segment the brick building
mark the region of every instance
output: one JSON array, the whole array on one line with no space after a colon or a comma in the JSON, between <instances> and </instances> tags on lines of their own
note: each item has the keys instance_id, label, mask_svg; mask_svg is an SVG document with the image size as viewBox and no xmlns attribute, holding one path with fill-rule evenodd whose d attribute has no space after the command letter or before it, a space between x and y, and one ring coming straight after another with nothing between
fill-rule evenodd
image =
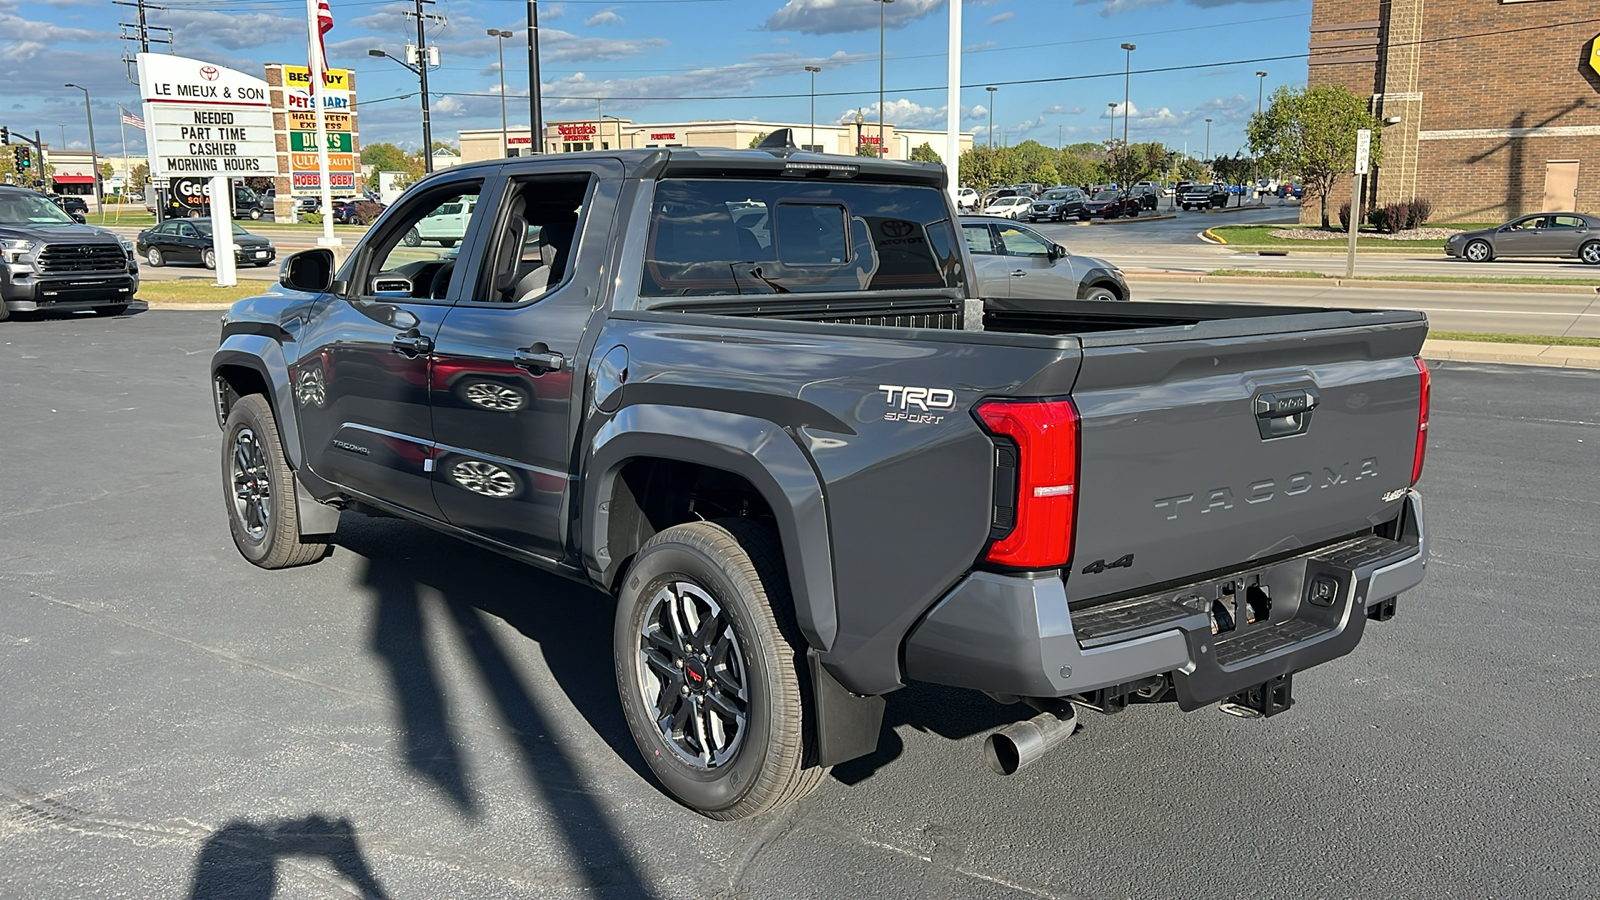
<instances>
[{"instance_id":1,"label":"brick building","mask_svg":"<svg viewBox=\"0 0 1600 900\"><path fill-rule=\"evenodd\" d=\"M1600 34L1600 5L1593 0L1313 0L1308 84L1342 84L1358 94L1372 96L1372 113L1387 122L1383 135L1383 162L1369 185L1369 200L1380 204L1420 197L1433 201L1436 221L1498 221L1531 211L1600 211Z\"/></svg>"}]
</instances>

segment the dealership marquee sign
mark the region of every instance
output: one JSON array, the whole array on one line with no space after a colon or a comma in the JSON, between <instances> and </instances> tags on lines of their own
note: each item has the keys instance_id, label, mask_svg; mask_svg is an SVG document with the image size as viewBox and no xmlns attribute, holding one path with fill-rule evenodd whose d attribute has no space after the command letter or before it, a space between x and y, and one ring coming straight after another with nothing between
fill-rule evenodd
<instances>
[{"instance_id":1,"label":"dealership marquee sign","mask_svg":"<svg viewBox=\"0 0 1600 900\"><path fill-rule=\"evenodd\" d=\"M162 54L141 53L136 56L149 151L149 170L153 180L179 175L276 176L277 159L272 112L269 103L267 82L244 73L199 60Z\"/></svg>"}]
</instances>

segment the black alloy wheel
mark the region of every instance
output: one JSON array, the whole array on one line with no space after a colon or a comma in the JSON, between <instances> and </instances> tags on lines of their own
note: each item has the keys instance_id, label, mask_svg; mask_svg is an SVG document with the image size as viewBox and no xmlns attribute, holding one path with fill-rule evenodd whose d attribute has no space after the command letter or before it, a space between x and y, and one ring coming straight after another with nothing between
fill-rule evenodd
<instances>
[{"instance_id":1,"label":"black alloy wheel","mask_svg":"<svg viewBox=\"0 0 1600 900\"><path fill-rule=\"evenodd\" d=\"M795 800L817 787L828 770L810 763L813 726L802 694L807 673L802 640L794 623L787 579L777 538L770 525L749 518L687 523L666 529L649 540L635 558L620 587L614 633L614 667L625 718L644 759L665 789L681 803L713 819L732 820L755 815Z\"/></svg>"},{"instance_id":2,"label":"black alloy wheel","mask_svg":"<svg viewBox=\"0 0 1600 900\"><path fill-rule=\"evenodd\" d=\"M322 541L301 542L298 531L298 513L293 475L285 460L274 415L264 396L253 394L237 399L227 417L221 456L224 498L231 532L236 548L249 562L266 569L287 568L321 560L330 546Z\"/></svg>"}]
</instances>

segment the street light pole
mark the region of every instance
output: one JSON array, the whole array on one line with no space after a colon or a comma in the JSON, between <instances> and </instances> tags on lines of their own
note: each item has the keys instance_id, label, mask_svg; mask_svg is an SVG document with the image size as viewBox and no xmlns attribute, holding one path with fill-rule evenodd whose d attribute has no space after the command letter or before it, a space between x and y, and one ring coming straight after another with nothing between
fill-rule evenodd
<instances>
[{"instance_id":1,"label":"street light pole","mask_svg":"<svg viewBox=\"0 0 1600 900\"><path fill-rule=\"evenodd\" d=\"M505 92L504 55L503 51L504 39L513 36L513 32L508 30L490 29L486 33L497 38L499 57L500 91L500 103L502 110L502 158L510 155L509 148L507 115Z\"/></svg>"},{"instance_id":2,"label":"street light pole","mask_svg":"<svg viewBox=\"0 0 1600 900\"><path fill-rule=\"evenodd\" d=\"M881 159L885 156L886 146L884 138L884 121L885 117L884 96L884 58L885 36L885 11L888 4L894 0L880 0L880 85L878 111L879 115L878 132L878 155Z\"/></svg>"},{"instance_id":3,"label":"street light pole","mask_svg":"<svg viewBox=\"0 0 1600 900\"><path fill-rule=\"evenodd\" d=\"M1258 108L1257 119L1261 119L1264 91L1264 78L1269 74L1265 71L1258 71L1254 74L1258 77ZM1259 176L1259 168L1258 155L1252 147L1252 182L1258 182ZM1259 205L1265 206L1265 197L1259 192L1259 184L1257 184Z\"/></svg>"},{"instance_id":4,"label":"street light pole","mask_svg":"<svg viewBox=\"0 0 1600 900\"><path fill-rule=\"evenodd\" d=\"M423 85L426 85L426 55L420 52L418 58L421 67L414 67L399 58L391 56L381 49L368 49L369 57L386 58L416 75L421 79ZM423 130L424 150L422 154L425 168L425 172L432 172L431 128L427 114L428 110L427 94L423 93Z\"/></svg>"},{"instance_id":5,"label":"street light pole","mask_svg":"<svg viewBox=\"0 0 1600 900\"><path fill-rule=\"evenodd\" d=\"M988 105L989 109L988 141L990 150L993 151L993 109L997 87L989 86L985 88L989 94L990 100Z\"/></svg>"},{"instance_id":6,"label":"street light pole","mask_svg":"<svg viewBox=\"0 0 1600 900\"><path fill-rule=\"evenodd\" d=\"M813 150L816 146L815 141L815 78L817 73L821 71L820 67L816 66L808 65L804 68L810 74L810 139L809 143Z\"/></svg>"},{"instance_id":7,"label":"street light pole","mask_svg":"<svg viewBox=\"0 0 1600 900\"><path fill-rule=\"evenodd\" d=\"M1129 43L1122 43L1121 48L1125 50L1125 97L1123 106L1124 124L1123 146L1125 153L1128 143L1128 128L1131 69L1131 52L1137 49L1135 44Z\"/></svg>"},{"instance_id":8,"label":"street light pole","mask_svg":"<svg viewBox=\"0 0 1600 900\"><path fill-rule=\"evenodd\" d=\"M1205 119L1206 125L1206 141L1205 145L1206 149L1206 160L1210 159L1209 145L1211 125L1213 119L1209 117Z\"/></svg>"},{"instance_id":9,"label":"street light pole","mask_svg":"<svg viewBox=\"0 0 1600 900\"><path fill-rule=\"evenodd\" d=\"M1110 121L1110 128L1108 134L1108 149L1115 139L1115 111L1118 106L1117 102L1108 102L1108 117Z\"/></svg>"},{"instance_id":10,"label":"street light pole","mask_svg":"<svg viewBox=\"0 0 1600 900\"><path fill-rule=\"evenodd\" d=\"M97 206L101 203L101 185L98 156L95 146L95 141L89 93L87 89L75 84L68 83L63 86L81 90L84 94L89 136L93 182L93 189L96 200Z\"/></svg>"},{"instance_id":11,"label":"street light pole","mask_svg":"<svg viewBox=\"0 0 1600 900\"><path fill-rule=\"evenodd\" d=\"M542 93L539 58L537 0L528 0L527 14L529 67L530 105L530 134L534 154L543 153Z\"/></svg>"}]
</instances>

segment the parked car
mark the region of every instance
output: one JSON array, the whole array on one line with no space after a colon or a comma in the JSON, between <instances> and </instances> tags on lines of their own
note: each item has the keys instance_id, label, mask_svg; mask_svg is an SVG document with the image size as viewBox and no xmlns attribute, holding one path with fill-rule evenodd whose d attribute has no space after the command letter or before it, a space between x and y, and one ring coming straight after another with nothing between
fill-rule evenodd
<instances>
[{"instance_id":1,"label":"parked car","mask_svg":"<svg viewBox=\"0 0 1600 900\"><path fill-rule=\"evenodd\" d=\"M86 217L89 211L86 201L82 196L72 195L61 195L51 194L49 198L64 211L71 215L75 213Z\"/></svg>"},{"instance_id":2,"label":"parked car","mask_svg":"<svg viewBox=\"0 0 1600 900\"><path fill-rule=\"evenodd\" d=\"M333 201L333 215L335 223L349 225L356 224L369 225L387 208L384 204L361 198L345 198Z\"/></svg>"},{"instance_id":3,"label":"parked car","mask_svg":"<svg viewBox=\"0 0 1600 900\"><path fill-rule=\"evenodd\" d=\"M980 198L978 193L975 189L968 187L962 187L956 193L956 200L958 209L965 210L973 210L977 208L979 203Z\"/></svg>"},{"instance_id":4,"label":"parked car","mask_svg":"<svg viewBox=\"0 0 1600 900\"><path fill-rule=\"evenodd\" d=\"M170 219L158 225L140 232L137 238L136 249L151 267L161 267L170 263L198 263L209 269L216 268L212 226L210 219ZM276 258L276 250L268 239L249 233L234 223L232 229L236 263L242 265L266 266Z\"/></svg>"},{"instance_id":5,"label":"parked car","mask_svg":"<svg viewBox=\"0 0 1600 900\"><path fill-rule=\"evenodd\" d=\"M985 299L1010 298L1111 301L1130 300L1130 291L1122 272L1115 266L1101 259L1074 255L1039 232L1009 220L984 216L962 216L961 221L962 232L977 278L979 296Z\"/></svg>"},{"instance_id":6,"label":"parked car","mask_svg":"<svg viewBox=\"0 0 1600 900\"><path fill-rule=\"evenodd\" d=\"M1137 184L1130 190L1130 194L1139 201L1141 210L1157 210L1160 196L1159 189L1153 182L1142 182Z\"/></svg>"},{"instance_id":7,"label":"parked car","mask_svg":"<svg viewBox=\"0 0 1600 900\"><path fill-rule=\"evenodd\" d=\"M1115 190L1103 190L1096 193L1093 198L1085 203L1078 217L1086 221L1097 216L1107 219L1125 216L1134 217L1139 215L1141 205L1138 199L1127 193Z\"/></svg>"},{"instance_id":8,"label":"parked car","mask_svg":"<svg viewBox=\"0 0 1600 900\"><path fill-rule=\"evenodd\" d=\"M1184 210L1212 208L1224 208L1228 201L1228 191L1225 185L1218 183L1196 183L1188 186L1178 195L1179 204Z\"/></svg>"},{"instance_id":9,"label":"parked car","mask_svg":"<svg viewBox=\"0 0 1600 900\"><path fill-rule=\"evenodd\" d=\"M239 555L265 570L318 563L358 514L397 516L442 533L431 552L456 553L459 538L596 589L569 602L596 606L558 639L608 644L622 724L657 783L686 806L721 821L755 816L804 798L838 765L878 749L887 693L927 681L1039 709L987 737L990 767L1009 775L1073 733L1089 708L1112 713L1137 700L1266 716L1289 712L1304 671L1350 653L1424 576L1427 529L1418 492L1428 423L1427 318L1419 312L1195 303L1111 303L979 296L940 169L855 157L848 180L831 176L840 157L785 150L674 147L510 158L447 168L417 182L339 265L325 246L291 256L274 290L237 302L222 318L205 403L220 426L220 502ZM1251 757L1255 777L1327 763L1330 748L1286 728L1256 729L1236 741L1207 724L1205 737L1143 743L1138 766L1173 772L1197 743L1224 768ZM432 211L481 194L454 266L400 245ZM765 205L773 224L766 248L734 220L733 203ZM1386 698L1342 668L1328 693ZM327 617L305 603L280 611L312 628ZM1147 783L1177 797L1189 788L1158 772ZM569 630L604 619L610 640Z\"/></svg>"},{"instance_id":10,"label":"parked car","mask_svg":"<svg viewBox=\"0 0 1600 900\"><path fill-rule=\"evenodd\" d=\"M1600 265L1600 216L1572 213L1541 213L1518 218L1497 227L1453 234L1447 239L1444 250L1447 256L1463 258L1475 262L1486 262L1501 257L1575 257L1589 265Z\"/></svg>"},{"instance_id":11,"label":"parked car","mask_svg":"<svg viewBox=\"0 0 1600 900\"><path fill-rule=\"evenodd\" d=\"M1047 191L1032 203L1025 217L1031 222L1047 219L1053 221L1064 221L1069 217L1078 217L1089 197L1080 189L1075 187L1057 187Z\"/></svg>"},{"instance_id":12,"label":"parked car","mask_svg":"<svg viewBox=\"0 0 1600 900\"><path fill-rule=\"evenodd\" d=\"M998 199L987 206L983 211L985 215L998 216L1015 219L1024 217L1032 207L1031 198L1020 195L1013 195Z\"/></svg>"},{"instance_id":13,"label":"parked car","mask_svg":"<svg viewBox=\"0 0 1600 900\"><path fill-rule=\"evenodd\" d=\"M0 321L15 312L92 310L99 315L118 315L125 310L139 287L139 271L132 242L108 230L80 223L44 195L24 188L0 185Z\"/></svg>"}]
</instances>

